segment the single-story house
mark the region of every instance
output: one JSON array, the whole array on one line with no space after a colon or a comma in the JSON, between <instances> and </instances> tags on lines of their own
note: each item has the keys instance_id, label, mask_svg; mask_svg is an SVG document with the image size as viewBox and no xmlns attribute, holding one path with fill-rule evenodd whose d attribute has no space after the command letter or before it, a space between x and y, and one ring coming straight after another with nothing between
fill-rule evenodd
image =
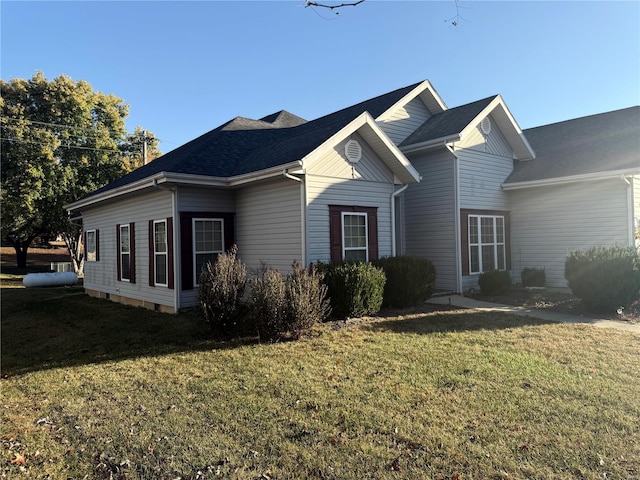
<instances>
[{"instance_id":1,"label":"single-story house","mask_svg":"<svg viewBox=\"0 0 640 480\"><path fill-rule=\"evenodd\" d=\"M241 260L252 270L265 265L287 271L295 259L304 264L342 259L365 260L402 254L429 258L437 268L437 289L458 292L476 288L479 274L487 270L508 269L517 283L522 266L545 267L549 285L565 285L561 272L567 251L596 244L633 243L632 223L640 214L639 107L609 113L603 123L616 123L591 146L575 133L582 129L563 124L586 122L596 129L594 116L523 132L499 95L449 109L428 80L393 91L308 122L284 110L257 120L237 117L66 207L73 216L81 215L86 238L85 289L91 295L170 312L197 304L198 274L203 264L236 243Z\"/></svg>"}]
</instances>

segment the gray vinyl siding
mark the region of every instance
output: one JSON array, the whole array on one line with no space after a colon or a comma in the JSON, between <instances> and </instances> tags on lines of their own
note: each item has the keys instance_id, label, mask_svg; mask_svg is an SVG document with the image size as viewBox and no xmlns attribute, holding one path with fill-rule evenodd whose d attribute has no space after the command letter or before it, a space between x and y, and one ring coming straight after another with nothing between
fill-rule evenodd
<instances>
[{"instance_id":1,"label":"gray vinyl siding","mask_svg":"<svg viewBox=\"0 0 640 480\"><path fill-rule=\"evenodd\" d=\"M383 121L377 123L387 136L397 145L398 145L426 121L430 118L431 114L421 99L416 97L401 108L394 112L392 116Z\"/></svg>"},{"instance_id":2,"label":"gray vinyl siding","mask_svg":"<svg viewBox=\"0 0 640 480\"><path fill-rule=\"evenodd\" d=\"M262 264L284 271L289 271L294 260L302 261L302 253L303 231L301 217L301 183L284 177L278 180L243 188L236 193L236 241L239 249L238 254L249 270L255 270Z\"/></svg>"},{"instance_id":3,"label":"gray vinyl siding","mask_svg":"<svg viewBox=\"0 0 640 480\"><path fill-rule=\"evenodd\" d=\"M208 187L197 188L193 187L180 187L178 191L178 212L233 212L235 209L235 193L228 189Z\"/></svg>"},{"instance_id":4,"label":"gray vinyl siding","mask_svg":"<svg viewBox=\"0 0 640 480\"><path fill-rule=\"evenodd\" d=\"M381 183L338 179L327 177L307 176L308 218L308 260L313 263L317 261L330 262L330 245L329 205L377 207L378 237L379 257L392 255L391 222L391 196L394 186L390 183Z\"/></svg>"},{"instance_id":5,"label":"gray vinyl siding","mask_svg":"<svg viewBox=\"0 0 640 480\"><path fill-rule=\"evenodd\" d=\"M460 208L469 209L508 210L508 199L501 186L511 172L513 167L512 160L471 149L455 150L459 160L459 170Z\"/></svg>"},{"instance_id":6,"label":"gray vinyl siding","mask_svg":"<svg viewBox=\"0 0 640 480\"><path fill-rule=\"evenodd\" d=\"M148 224L149 220L161 220L172 216L172 196L170 192L158 190L149 193L143 194L83 212L83 227L85 231L99 228L99 262L85 262L84 287L88 289L140 300L170 307L174 305L174 291L165 287L149 287L149 251ZM135 222L135 273L136 283L117 281L118 246L116 242L116 225L123 225Z\"/></svg>"},{"instance_id":7,"label":"gray vinyl siding","mask_svg":"<svg viewBox=\"0 0 640 480\"><path fill-rule=\"evenodd\" d=\"M403 194L404 238L406 254L431 260L436 268L436 289L441 290L457 290L456 271L456 246L455 224L456 220L455 203L455 165L453 156L447 151L434 154L418 154L409 158L415 168L421 173L422 182L410 185Z\"/></svg>"},{"instance_id":8,"label":"gray vinyl siding","mask_svg":"<svg viewBox=\"0 0 640 480\"><path fill-rule=\"evenodd\" d=\"M378 157L368 144L357 134L353 134L350 139L357 140L362 149L362 158L356 163L351 163L346 159L345 150L345 145L349 139L345 140L337 145L323 156L312 163L307 170L307 175L315 175L343 179L353 179L389 183L393 181L393 175L385 164Z\"/></svg>"},{"instance_id":9,"label":"gray vinyl siding","mask_svg":"<svg viewBox=\"0 0 640 480\"><path fill-rule=\"evenodd\" d=\"M553 287L567 287L564 275L564 264L566 257L571 251L604 245L628 245L627 213L628 205L626 186L619 178L614 180L582 182L563 185L521 189L508 192L512 203L511 216L512 280L520 282L520 273L523 267L544 268L546 273L546 285Z\"/></svg>"},{"instance_id":10,"label":"gray vinyl siding","mask_svg":"<svg viewBox=\"0 0 640 480\"><path fill-rule=\"evenodd\" d=\"M212 187L178 187L178 219L174 222L177 232L181 232L180 215L181 212L222 212L229 213L235 211L235 192L231 190L227 189ZM180 304L181 308L193 306L198 304L198 288L186 290L181 289L180 296ZM178 262L182 261L180 253L183 247L180 242L180 233L176 245L176 258ZM182 275L182 269L178 268L178 275L180 279ZM225 245L225 248L230 248L232 245ZM190 224L187 228L193 228ZM223 228L229 228L226 224Z\"/></svg>"},{"instance_id":11,"label":"gray vinyl siding","mask_svg":"<svg viewBox=\"0 0 640 480\"><path fill-rule=\"evenodd\" d=\"M510 211L509 199L501 186L513 169L513 159L487 153L473 148L455 150L459 160L459 175L460 209ZM464 275L462 279L462 291L478 289L478 275ZM460 251L461 255L468 256L469 251ZM467 236L469 232L463 231L459 235ZM491 131L498 131L495 127Z\"/></svg>"},{"instance_id":12,"label":"gray vinyl siding","mask_svg":"<svg viewBox=\"0 0 640 480\"><path fill-rule=\"evenodd\" d=\"M492 126L491 130L489 134L484 134L481 129L481 123L479 123L467 134L459 145L460 148L467 148L502 157L513 159L514 153L494 120L489 116Z\"/></svg>"}]
</instances>

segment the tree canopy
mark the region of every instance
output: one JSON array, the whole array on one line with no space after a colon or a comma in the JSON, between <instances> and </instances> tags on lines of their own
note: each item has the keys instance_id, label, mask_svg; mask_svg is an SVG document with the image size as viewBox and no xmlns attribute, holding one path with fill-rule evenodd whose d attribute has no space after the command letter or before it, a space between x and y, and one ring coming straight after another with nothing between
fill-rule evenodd
<instances>
[{"instance_id":1,"label":"tree canopy","mask_svg":"<svg viewBox=\"0 0 640 480\"><path fill-rule=\"evenodd\" d=\"M30 79L13 79L9 82L0 79L1 192L2 238L10 242L16 250L19 266L26 267L26 250L37 236L77 233L78 228L69 223L63 206L121 176L138 165L142 150L137 155L135 143L143 133L141 128L129 136L125 129L125 121L130 107L118 96L94 91L87 81L74 81L63 74L49 82L40 71ZM145 138L153 139L149 159L158 156L157 141L152 134L146 134Z\"/></svg>"}]
</instances>

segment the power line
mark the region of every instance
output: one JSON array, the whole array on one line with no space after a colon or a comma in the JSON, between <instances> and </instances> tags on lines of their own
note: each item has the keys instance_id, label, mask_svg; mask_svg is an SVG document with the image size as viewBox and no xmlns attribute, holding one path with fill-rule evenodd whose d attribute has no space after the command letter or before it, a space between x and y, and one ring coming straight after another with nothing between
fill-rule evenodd
<instances>
[{"instance_id":1,"label":"power line","mask_svg":"<svg viewBox=\"0 0 640 480\"><path fill-rule=\"evenodd\" d=\"M85 147L77 145L67 145L61 144L56 147L52 147L53 150L60 148L78 149L96 151L100 152L115 153L126 156L127 154L119 150L107 149L101 149L90 147ZM0 137L0 140L6 141L14 143L21 143L32 144L51 147L51 145L43 142L32 141L28 140L16 139L4 137Z\"/></svg>"},{"instance_id":2,"label":"power line","mask_svg":"<svg viewBox=\"0 0 640 480\"><path fill-rule=\"evenodd\" d=\"M97 126L89 127L85 127L63 124L50 123L18 118L8 117L2 117L2 119L17 122L25 122L36 125L50 126L55 127L71 129L90 131L94 133L104 133L105 131L110 134L119 135L122 133L107 129L102 130Z\"/></svg>"}]
</instances>

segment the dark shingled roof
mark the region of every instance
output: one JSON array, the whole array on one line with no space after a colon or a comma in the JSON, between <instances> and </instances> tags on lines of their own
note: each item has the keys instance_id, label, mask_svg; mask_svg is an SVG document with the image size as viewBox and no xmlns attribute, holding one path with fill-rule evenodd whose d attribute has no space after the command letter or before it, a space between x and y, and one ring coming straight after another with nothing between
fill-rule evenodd
<instances>
[{"instance_id":1,"label":"dark shingled roof","mask_svg":"<svg viewBox=\"0 0 640 480\"><path fill-rule=\"evenodd\" d=\"M366 111L375 118L382 114L416 87L419 83L411 85L365 101L312 121L307 121L288 112L282 111L266 116L259 120L238 117L139 168L102 188L86 196L85 198L139 181L162 172L200 175L226 178L259 171L300 160L318 147L350 122Z\"/></svg>"},{"instance_id":2,"label":"dark shingled roof","mask_svg":"<svg viewBox=\"0 0 640 480\"><path fill-rule=\"evenodd\" d=\"M640 105L624 109L575 119L524 130L524 134L536 154L535 160L516 162L514 170L505 183L525 182L612 171L640 169Z\"/></svg>"},{"instance_id":3,"label":"dark shingled roof","mask_svg":"<svg viewBox=\"0 0 640 480\"><path fill-rule=\"evenodd\" d=\"M401 143L401 146L416 144L447 137L453 135L458 134L485 108L498 96L496 95L490 97L457 107L446 110L431 117Z\"/></svg>"}]
</instances>

